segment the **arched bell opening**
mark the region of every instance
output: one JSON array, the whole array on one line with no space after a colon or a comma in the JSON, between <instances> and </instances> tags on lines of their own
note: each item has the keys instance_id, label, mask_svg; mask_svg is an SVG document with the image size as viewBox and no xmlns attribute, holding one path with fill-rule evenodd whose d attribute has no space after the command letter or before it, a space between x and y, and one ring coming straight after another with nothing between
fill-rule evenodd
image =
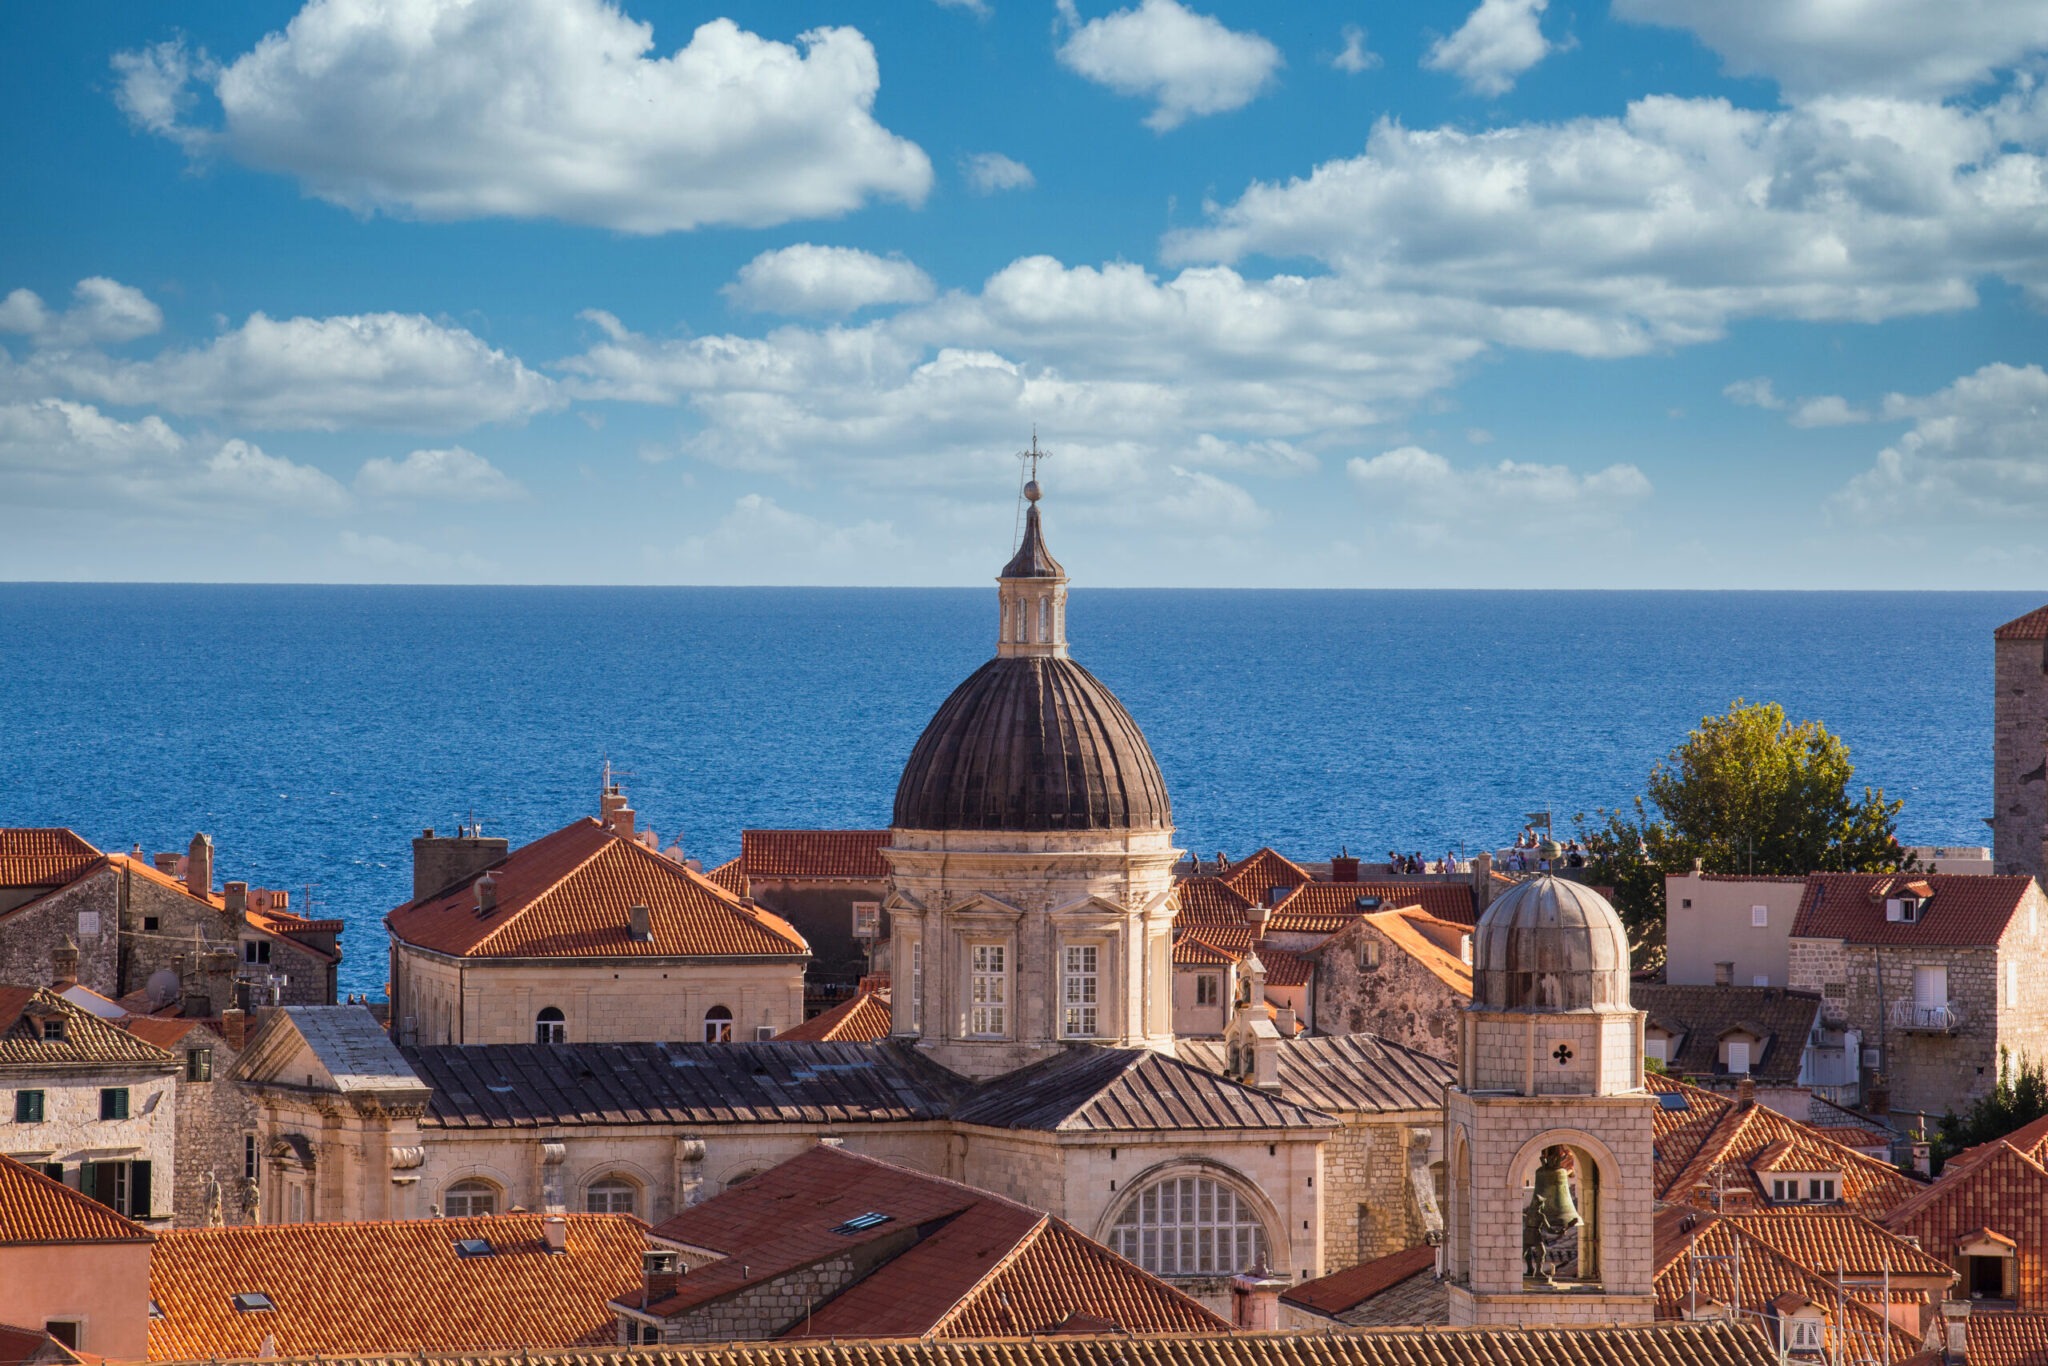
<instances>
[{"instance_id":1,"label":"arched bell opening","mask_svg":"<svg viewBox=\"0 0 2048 1366\"><path fill-rule=\"evenodd\" d=\"M1521 1247L1524 1287L1532 1289L1598 1289L1602 1281L1602 1244L1606 1223L1603 1195L1603 1173L1611 1161L1587 1143L1574 1142L1569 1135L1546 1135L1527 1146L1513 1168L1520 1173Z\"/></svg>"}]
</instances>

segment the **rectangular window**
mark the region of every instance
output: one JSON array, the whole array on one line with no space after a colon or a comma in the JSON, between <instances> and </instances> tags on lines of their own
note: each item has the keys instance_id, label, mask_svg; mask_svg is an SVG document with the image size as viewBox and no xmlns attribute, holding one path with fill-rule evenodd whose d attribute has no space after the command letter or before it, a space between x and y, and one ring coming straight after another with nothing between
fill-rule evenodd
<instances>
[{"instance_id":1,"label":"rectangular window","mask_svg":"<svg viewBox=\"0 0 2048 1366\"><path fill-rule=\"evenodd\" d=\"M1796 1183L1789 1183L1783 1179L1772 1179L1772 1198L1774 1202L1783 1202L1796 1197ZM1792 1194L1788 1196L1788 1183L1792 1188Z\"/></svg>"},{"instance_id":2,"label":"rectangular window","mask_svg":"<svg viewBox=\"0 0 2048 1366\"><path fill-rule=\"evenodd\" d=\"M858 939L875 939L879 932L879 916L880 906L878 902L863 901L852 903L852 933Z\"/></svg>"},{"instance_id":3,"label":"rectangular window","mask_svg":"<svg viewBox=\"0 0 2048 1366\"><path fill-rule=\"evenodd\" d=\"M2018 964L2016 960L2008 960L2006 973L2007 983L2007 1007L2017 1007L2019 1000L2019 979Z\"/></svg>"},{"instance_id":4,"label":"rectangular window","mask_svg":"<svg viewBox=\"0 0 2048 1366\"><path fill-rule=\"evenodd\" d=\"M1201 974L1196 977L1196 1005L1201 1006L1214 1006L1218 1004L1220 993L1220 978L1213 974Z\"/></svg>"},{"instance_id":5,"label":"rectangular window","mask_svg":"<svg viewBox=\"0 0 2048 1366\"><path fill-rule=\"evenodd\" d=\"M271 961L271 945L268 941L248 940L243 943L244 963L250 965L268 965Z\"/></svg>"},{"instance_id":6,"label":"rectangular window","mask_svg":"<svg viewBox=\"0 0 2048 1366\"><path fill-rule=\"evenodd\" d=\"M1668 1051L1669 1041L1667 1037L1646 1037L1644 1043L1644 1057L1665 1064L1669 1062Z\"/></svg>"},{"instance_id":7,"label":"rectangular window","mask_svg":"<svg viewBox=\"0 0 2048 1366\"><path fill-rule=\"evenodd\" d=\"M14 1115L16 1123L42 1123L45 1117L45 1092L41 1090L24 1090L16 1092L15 1099Z\"/></svg>"},{"instance_id":8,"label":"rectangular window","mask_svg":"<svg viewBox=\"0 0 2048 1366\"><path fill-rule=\"evenodd\" d=\"M259 1172L259 1162L257 1140L255 1134L244 1135L243 1154L244 1179L252 1182L257 1180Z\"/></svg>"},{"instance_id":9,"label":"rectangular window","mask_svg":"<svg viewBox=\"0 0 2048 1366\"><path fill-rule=\"evenodd\" d=\"M1948 995L1945 965L1922 965L1914 968L1914 1007L1917 1023L1927 1026L1940 1026L1944 1021L1948 999Z\"/></svg>"},{"instance_id":10,"label":"rectangular window","mask_svg":"<svg viewBox=\"0 0 2048 1366\"><path fill-rule=\"evenodd\" d=\"M100 1089L100 1119L105 1120L124 1120L130 1117L130 1097L129 1088L122 1087Z\"/></svg>"},{"instance_id":11,"label":"rectangular window","mask_svg":"<svg viewBox=\"0 0 2048 1366\"><path fill-rule=\"evenodd\" d=\"M65 1167L63 1163L62 1161L38 1164L38 1170L48 1178L61 1184L64 1182Z\"/></svg>"},{"instance_id":12,"label":"rectangular window","mask_svg":"<svg viewBox=\"0 0 2048 1366\"><path fill-rule=\"evenodd\" d=\"M1751 923L1753 927L1767 927L1769 918L1768 907L1764 905L1752 905L1751 910Z\"/></svg>"},{"instance_id":13,"label":"rectangular window","mask_svg":"<svg viewBox=\"0 0 2048 1366\"><path fill-rule=\"evenodd\" d=\"M186 1066L185 1079L189 1082L211 1082L213 1073L212 1048L194 1048L186 1051Z\"/></svg>"},{"instance_id":14,"label":"rectangular window","mask_svg":"<svg viewBox=\"0 0 2048 1366\"><path fill-rule=\"evenodd\" d=\"M914 941L910 946L910 986L909 1019L912 1030L921 1033L922 1024L923 976L924 967L921 941Z\"/></svg>"},{"instance_id":15,"label":"rectangular window","mask_svg":"<svg viewBox=\"0 0 2048 1366\"><path fill-rule=\"evenodd\" d=\"M143 930L147 933L154 933L158 931L160 924L159 918L155 916L144 916L143 921Z\"/></svg>"},{"instance_id":16,"label":"rectangular window","mask_svg":"<svg viewBox=\"0 0 2048 1366\"><path fill-rule=\"evenodd\" d=\"M67 1348L76 1349L80 1346L79 1322L70 1320L49 1320L44 1323L44 1331L55 1341Z\"/></svg>"},{"instance_id":17,"label":"rectangular window","mask_svg":"<svg viewBox=\"0 0 2048 1366\"><path fill-rule=\"evenodd\" d=\"M120 1162L82 1163L80 1167L79 1190L85 1195L128 1217L141 1219L150 1217L152 1212L152 1170L149 1161L124 1161Z\"/></svg>"},{"instance_id":18,"label":"rectangular window","mask_svg":"<svg viewBox=\"0 0 2048 1366\"><path fill-rule=\"evenodd\" d=\"M1099 948L1093 945L1069 945L1064 948L1063 979L1063 1033L1069 1037L1094 1037L1098 1032L1098 1016Z\"/></svg>"},{"instance_id":19,"label":"rectangular window","mask_svg":"<svg viewBox=\"0 0 2048 1366\"><path fill-rule=\"evenodd\" d=\"M41 1038L47 1042L61 1042L66 1040L66 1021L60 1017L53 1017L42 1020Z\"/></svg>"},{"instance_id":20,"label":"rectangular window","mask_svg":"<svg viewBox=\"0 0 2048 1366\"><path fill-rule=\"evenodd\" d=\"M1727 1045L1727 1069L1730 1074L1747 1074L1750 1069L1750 1043L1746 1040L1730 1040Z\"/></svg>"},{"instance_id":21,"label":"rectangular window","mask_svg":"<svg viewBox=\"0 0 2048 1366\"><path fill-rule=\"evenodd\" d=\"M971 951L970 1034L977 1036L1001 1036L1007 1033L1007 992L1006 945L974 945Z\"/></svg>"},{"instance_id":22,"label":"rectangular window","mask_svg":"<svg viewBox=\"0 0 2048 1366\"><path fill-rule=\"evenodd\" d=\"M1754 974L1752 978L1752 987L1767 988L1771 985L1769 975L1767 974Z\"/></svg>"}]
</instances>

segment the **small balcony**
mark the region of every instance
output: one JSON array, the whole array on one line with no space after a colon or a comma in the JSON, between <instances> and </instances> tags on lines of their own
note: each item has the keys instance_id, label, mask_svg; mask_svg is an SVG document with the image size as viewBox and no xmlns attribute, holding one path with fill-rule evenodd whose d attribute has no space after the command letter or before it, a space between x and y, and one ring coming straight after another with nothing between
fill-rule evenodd
<instances>
[{"instance_id":1,"label":"small balcony","mask_svg":"<svg viewBox=\"0 0 2048 1366\"><path fill-rule=\"evenodd\" d=\"M1965 1016L1960 1006L1953 1001L1937 1004L1929 1004L1910 999L1896 1002L1891 1009L1888 1023L1892 1030L1909 1033L1953 1035L1961 1030Z\"/></svg>"}]
</instances>

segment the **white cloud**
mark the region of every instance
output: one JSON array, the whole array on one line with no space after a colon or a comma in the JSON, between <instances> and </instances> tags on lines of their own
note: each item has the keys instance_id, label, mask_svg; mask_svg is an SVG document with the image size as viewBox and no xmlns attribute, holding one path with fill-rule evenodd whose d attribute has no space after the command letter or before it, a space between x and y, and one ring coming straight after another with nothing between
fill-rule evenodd
<instances>
[{"instance_id":1,"label":"white cloud","mask_svg":"<svg viewBox=\"0 0 2048 1366\"><path fill-rule=\"evenodd\" d=\"M39 353L17 368L14 383L34 382L104 403L145 406L182 414L225 417L252 427L274 429L379 426L413 429L461 429L489 422L515 422L562 405L555 383L465 330L416 315L385 313L335 317L274 319L257 312L240 325L201 345L167 349L146 360L122 360L91 350Z\"/></svg>"},{"instance_id":2,"label":"white cloud","mask_svg":"<svg viewBox=\"0 0 2048 1366\"><path fill-rule=\"evenodd\" d=\"M887 258L846 247L800 244L761 253L742 267L736 279L722 291L732 302L746 309L784 314L845 314L869 305L921 302L935 294L932 280L914 264L900 258Z\"/></svg>"},{"instance_id":3,"label":"white cloud","mask_svg":"<svg viewBox=\"0 0 2048 1366\"><path fill-rule=\"evenodd\" d=\"M343 530L337 540L344 554L371 567L380 580L402 575L428 580L467 579L496 575L498 567L487 559L468 552L450 552L396 539L383 534Z\"/></svg>"},{"instance_id":4,"label":"white cloud","mask_svg":"<svg viewBox=\"0 0 2048 1366\"><path fill-rule=\"evenodd\" d=\"M1794 95L1852 91L1880 94L1934 96L1965 89L2048 48L2048 7L2035 0L1980 0L1959 4L1944 0L1615 0L1614 12L1623 18L1689 30L1722 55L1735 74L1769 76Z\"/></svg>"},{"instance_id":5,"label":"white cloud","mask_svg":"<svg viewBox=\"0 0 2048 1366\"><path fill-rule=\"evenodd\" d=\"M1831 510L1860 526L1899 517L1915 523L2018 524L2036 529L2048 512L2048 373L2039 365L1990 364L1927 397L1887 396L1882 417L1913 422L1911 429L1879 453L1872 467L1850 481L1832 502Z\"/></svg>"},{"instance_id":6,"label":"white cloud","mask_svg":"<svg viewBox=\"0 0 2048 1366\"><path fill-rule=\"evenodd\" d=\"M1061 12L1073 30L1056 52L1060 63L1081 76L1125 95L1152 99L1156 106L1144 124L1158 132L1168 131L1192 117L1228 112L1246 105L1266 88L1283 62L1278 48L1259 34L1231 30L1212 16L1196 14L1172 0L1141 0L1138 6L1082 23L1071 0L1060 0Z\"/></svg>"},{"instance_id":7,"label":"white cloud","mask_svg":"<svg viewBox=\"0 0 2048 1366\"><path fill-rule=\"evenodd\" d=\"M1732 382L1723 389L1723 396L1736 405L1771 410L1781 410L1786 406L1784 400L1776 395L1772 379L1765 377L1755 377Z\"/></svg>"},{"instance_id":8,"label":"white cloud","mask_svg":"<svg viewBox=\"0 0 2048 1366\"><path fill-rule=\"evenodd\" d=\"M1382 58L1367 47L1367 31L1357 24L1347 24L1342 28L1343 48L1331 58L1331 66L1350 74L1359 74L1382 65Z\"/></svg>"},{"instance_id":9,"label":"white cloud","mask_svg":"<svg viewBox=\"0 0 2048 1366\"><path fill-rule=\"evenodd\" d=\"M125 342L160 331L163 321L161 310L142 291L108 278L95 276L81 280L74 286L72 307L53 313L37 294L19 287L0 300L0 331L27 335L36 346L66 347L99 342Z\"/></svg>"},{"instance_id":10,"label":"white cloud","mask_svg":"<svg viewBox=\"0 0 2048 1366\"><path fill-rule=\"evenodd\" d=\"M1001 153L983 152L963 157L963 173L971 189L977 194L988 195L1001 191L1033 188L1037 181L1028 166Z\"/></svg>"},{"instance_id":11,"label":"white cloud","mask_svg":"<svg viewBox=\"0 0 2048 1366\"><path fill-rule=\"evenodd\" d=\"M1511 90L1517 77L1538 63L1555 48L1542 34L1539 21L1549 0L1482 0L1457 31L1435 42L1423 58L1424 67L1456 74L1473 92L1497 97Z\"/></svg>"},{"instance_id":12,"label":"white cloud","mask_svg":"<svg viewBox=\"0 0 2048 1366\"><path fill-rule=\"evenodd\" d=\"M124 422L87 405L48 397L37 401L0 404L0 470L15 472L29 471L83 475L157 463L180 457L186 446L183 438L154 414L133 422Z\"/></svg>"},{"instance_id":13,"label":"white cloud","mask_svg":"<svg viewBox=\"0 0 2048 1366\"><path fill-rule=\"evenodd\" d=\"M201 483L206 490L242 501L319 514L333 514L345 510L350 502L347 492L330 476L319 469L268 454L246 441L236 439L225 442L205 461Z\"/></svg>"},{"instance_id":14,"label":"white cloud","mask_svg":"<svg viewBox=\"0 0 2048 1366\"><path fill-rule=\"evenodd\" d=\"M440 449L421 449L410 452L401 462L381 457L367 460L356 475L356 490L371 497L399 500L438 500L472 502L515 500L527 496L524 488L481 456L461 446Z\"/></svg>"},{"instance_id":15,"label":"white cloud","mask_svg":"<svg viewBox=\"0 0 2048 1366\"><path fill-rule=\"evenodd\" d=\"M1312 473L1319 468L1319 462L1313 454L1290 442L1279 440L1226 441L1208 433L1200 433L1191 446L1179 452L1186 462L1205 468L1219 468L1273 475L1299 475Z\"/></svg>"},{"instance_id":16,"label":"white cloud","mask_svg":"<svg viewBox=\"0 0 2048 1366\"><path fill-rule=\"evenodd\" d=\"M985 19L993 13L992 7L983 0L935 0L942 7L963 9Z\"/></svg>"},{"instance_id":17,"label":"white cloud","mask_svg":"<svg viewBox=\"0 0 2048 1366\"><path fill-rule=\"evenodd\" d=\"M1732 318L1869 321L1974 306L1979 276L2000 275L2048 302L2048 164L2038 147L2012 147L2007 133L2042 115L2039 91L1989 111L1891 101L1828 101L1772 114L1735 108L1723 100L1654 97L1631 104L1625 117L1513 126L1482 133L1377 124L1361 156L1324 163L1303 179L1252 186L1234 202L1212 210L1209 225L1169 236L1164 254L1175 261L1308 256L1385 298L1428 298L1445 324L1505 344L1610 356L1719 337Z\"/></svg>"},{"instance_id":18,"label":"white cloud","mask_svg":"<svg viewBox=\"0 0 2048 1366\"><path fill-rule=\"evenodd\" d=\"M1618 463L1584 474L1565 466L1502 460L1493 464L1459 468L1441 455L1411 444L1370 457L1352 457L1346 473L1375 517L1432 547L1481 542L1497 543L1569 526L1576 533L1627 528L1624 514L1650 496L1652 488L1648 478L1633 464ZM1545 564L1541 572L1548 576L1557 566Z\"/></svg>"},{"instance_id":19,"label":"white cloud","mask_svg":"<svg viewBox=\"0 0 2048 1366\"><path fill-rule=\"evenodd\" d=\"M852 27L818 28L800 35L795 46L764 39L723 18L706 22L676 53L652 57L653 29L599 0L310 0L284 29L222 66L170 44L118 55L119 102L137 127L298 179L307 192L358 212L386 211L437 220L489 217L549 217L644 235L718 224L756 226L849 212L877 195L920 204L933 178L925 152L873 120L880 70L871 44ZM188 123L187 81L210 84L224 119L218 130Z\"/></svg>"},{"instance_id":20,"label":"white cloud","mask_svg":"<svg viewBox=\"0 0 2048 1366\"><path fill-rule=\"evenodd\" d=\"M1797 402L1787 420L1791 426L1802 429L1859 424L1869 422L1872 416L1869 412L1852 407L1845 399L1839 396L1828 395L1802 398Z\"/></svg>"},{"instance_id":21,"label":"white cloud","mask_svg":"<svg viewBox=\"0 0 2048 1366\"><path fill-rule=\"evenodd\" d=\"M1170 465L1169 472L1175 482L1153 505L1160 517L1179 526L1227 536L1250 534L1271 523L1273 514L1259 505L1248 489L1208 473Z\"/></svg>"},{"instance_id":22,"label":"white cloud","mask_svg":"<svg viewBox=\"0 0 2048 1366\"><path fill-rule=\"evenodd\" d=\"M898 560L907 544L890 523L868 520L849 525L834 525L785 507L764 494L749 493L738 498L729 512L706 533L691 536L673 548L647 548L644 558L658 570L737 584L875 583L873 570Z\"/></svg>"}]
</instances>

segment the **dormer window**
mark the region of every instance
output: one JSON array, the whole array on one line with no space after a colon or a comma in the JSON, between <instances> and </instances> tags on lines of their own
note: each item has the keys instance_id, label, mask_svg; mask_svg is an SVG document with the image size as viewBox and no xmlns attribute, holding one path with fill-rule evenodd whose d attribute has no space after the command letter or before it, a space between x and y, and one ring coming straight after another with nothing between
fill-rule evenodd
<instances>
[{"instance_id":1,"label":"dormer window","mask_svg":"<svg viewBox=\"0 0 2048 1366\"><path fill-rule=\"evenodd\" d=\"M1770 1179L1771 1200L1775 1204L1830 1204L1838 1202L1841 1178L1840 1173L1789 1173L1773 1175Z\"/></svg>"},{"instance_id":2,"label":"dormer window","mask_svg":"<svg viewBox=\"0 0 2048 1366\"><path fill-rule=\"evenodd\" d=\"M1290 889L1283 886L1269 887L1267 903L1269 907L1276 907L1286 899Z\"/></svg>"},{"instance_id":3,"label":"dormer window","mask_svg":"<svg viewBox=\"0 0 2048 1366\"><path fill-rule=\"evenodd\" d=\"M1908 895L1886 899L1886 918L1888 922L1914 924L1921 920L1925 907L1925 899L1915 896Z\"/></svg>"},{"instance_id":4,"label":"dormer window","mask_svg":"<svg viewBox=\"0 0 2048 1366\"><path fill-rule=\"evenodd\" d=\"M1788 1321L1787 1349L1794 1352L1818 1352L1823 1349L1824 1325L1821 1320L1810 1318L1795 1318Z\"/></svg>"}]
</instances>

